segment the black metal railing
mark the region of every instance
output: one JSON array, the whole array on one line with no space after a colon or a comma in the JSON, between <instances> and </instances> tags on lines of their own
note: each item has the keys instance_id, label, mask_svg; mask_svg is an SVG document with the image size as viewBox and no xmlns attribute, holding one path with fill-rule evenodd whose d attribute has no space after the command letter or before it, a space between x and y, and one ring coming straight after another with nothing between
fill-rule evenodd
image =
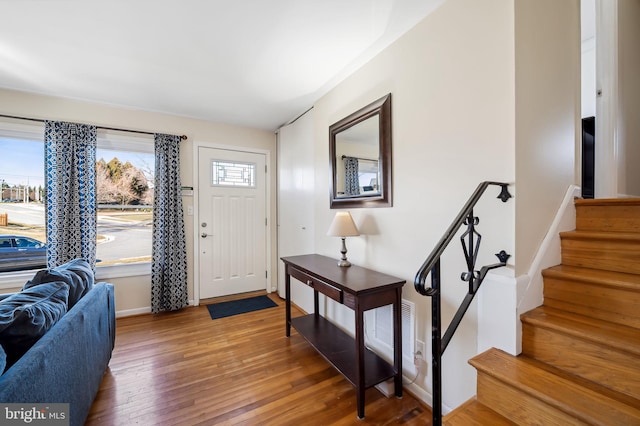
<instances>
[{"instance_id":1,"label":"black metal railing","mask_svg":"<svg viewBox=\"0 0 640 426\"><path fill-rule=\"evenodd\" d=\"M504 266L510 256L503 250L496 254L500 263L484 266L479 271L475 269L476 262L482 236L474 229L479 222L479 218L474 215L473 209L489 186L493 185L502 187L498 198L505 202L511 197L507 183L485 181L479 185L416 274L414 284L416 291L422 295L431 297L432 307L432 384L433 400L432 404L433 418L432 426L440 426L442 422L442 397L441 364L442 356L471 303L487 273L492 269ZM441 322L440 259L445 250L455 235L465 225L467 230L460 237L468 271L461 273L461 280L468 283L468 292L443 336ZM431 273L431 287L426 287L425 282Z\"/></svg>"}]
</instances>

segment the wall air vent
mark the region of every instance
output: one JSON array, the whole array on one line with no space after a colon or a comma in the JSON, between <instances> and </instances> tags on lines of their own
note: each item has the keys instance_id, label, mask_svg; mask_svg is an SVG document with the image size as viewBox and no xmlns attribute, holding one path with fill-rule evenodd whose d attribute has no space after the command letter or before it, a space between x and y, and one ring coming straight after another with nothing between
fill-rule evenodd
<instances>
[{"instance_id":1,"label":"wall air vent","mask_svg":"<svg viewBox=\"0 0 640 426\"><path fill-rule=\"evenodd\" d=\"M391 304L383 307L374 309L366 312L367 334L367 339L366 344L377 353L390 361L393 360L393 309ZM415 350L415 304L409 300L402 299L401 303L402 329L402 343L403 365L405 371L413 371L413 358Z\"/></svg>"}]
</instances>

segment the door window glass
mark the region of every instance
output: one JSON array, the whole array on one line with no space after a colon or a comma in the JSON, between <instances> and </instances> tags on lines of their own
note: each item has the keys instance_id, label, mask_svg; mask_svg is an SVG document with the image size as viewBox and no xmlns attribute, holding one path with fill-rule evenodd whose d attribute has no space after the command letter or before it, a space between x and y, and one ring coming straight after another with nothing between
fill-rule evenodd
<instances>
[{"instance_id":1,"label":"door window glass","mask_svg":"<svg viewBox=\"0 0 640 426\"><path fill-rule=\"evenodd\" d=\"M212 186L228 186L254 188L256 187L256 164L254 163L232 162L220 160L212 160Z\"/></svg>"}]
</instances>

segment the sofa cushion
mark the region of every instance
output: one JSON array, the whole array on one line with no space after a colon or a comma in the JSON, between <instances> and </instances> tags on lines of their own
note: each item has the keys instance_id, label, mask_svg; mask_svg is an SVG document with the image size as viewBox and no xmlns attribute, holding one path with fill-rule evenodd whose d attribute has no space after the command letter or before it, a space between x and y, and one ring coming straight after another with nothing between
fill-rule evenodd
<instances>
[{"instance_id":1,"label":"sofa cushion","mask_svg":"<svg viewBox=\"0 0 640 426\"><path fill-rule=\"evenodd\" d=\"M69 292L69 287L65 282L56 282L44 283L14 294L0 302L0 342L6 354L7 368L11 366L61 318L67 311L67 303Z\"/></svg>"},{"instance_id":2,"label":"sofa cushion","mask_svg":"<svg viewBox=\"0 0 640 426\"><path fill-rule=\"evenodd\" d=\"M0 373L1 375L4 371L6 366L6 354L2 346L0 344Z\"/></svg>"},{"instance_id":3,"label":"sofa cushion","mask_svg":"<svg viewBox=\"0 0 640 426\"><path fill-rule=\"evenodd\" d=\"M82 259L75 259L52 269L39 270L34 277L23 286L23 290L45 283L59 281L65 282L69 287L68 309L70 309L94 286L94 276L93 271L86 260Z\"/></svg>"}]
</instances>

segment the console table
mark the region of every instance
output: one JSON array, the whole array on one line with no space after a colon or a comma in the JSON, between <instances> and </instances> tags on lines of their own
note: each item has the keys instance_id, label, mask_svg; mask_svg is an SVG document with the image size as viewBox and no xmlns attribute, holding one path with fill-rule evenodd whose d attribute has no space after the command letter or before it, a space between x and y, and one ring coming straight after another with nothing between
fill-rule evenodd
<instances>
[{"instance_id":1,"label":"console table","mask_svg":"<svg viewBox=\"0 0 640 426\"><path fill-rule=\"evenodd\" d=\"M328 361L355 387L357 398L357 417L364 419L365 393L366 389L394 377L394 390L396 397L402 397L402 349L401 316L401 293L405 280L353 265L349 267L338 267L336 259L314 254L281 258L285 265L286 321L286 336L290 337L291 325ZM394 361L391 365L364 346L364 311L390 304L393 306L394 342ZM352 309L355 314L355 339L327 320L319 314L319 293ZM314 313L300 317L291 318L291 276L314 289Z\"/></svg>"}]
</instances>

